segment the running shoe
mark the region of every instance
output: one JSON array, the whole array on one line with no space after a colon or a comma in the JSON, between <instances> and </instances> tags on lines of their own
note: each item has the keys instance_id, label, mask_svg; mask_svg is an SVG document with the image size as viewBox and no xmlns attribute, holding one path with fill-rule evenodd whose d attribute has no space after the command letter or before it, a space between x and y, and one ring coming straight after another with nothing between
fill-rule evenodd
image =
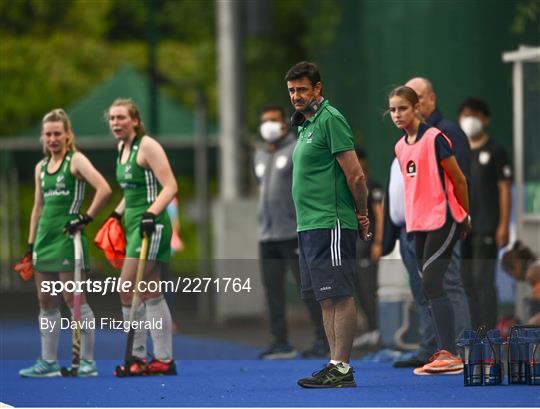
<instances>
[{"instance_id":1,"label":"running shoe","mask_svg":"<svg viewBox=\"0 0 540 409\"><path fill-rule=\"evenodd\" d=\"M118 365L114 371L114 375L118 377L135 376L141 376L146 375L146 371L147 369L148 363L146 358L140 358L134 357L129 361L127 365Z\"/></svg>"},{"instance_id":2,"label":"running shoe","mask_svg":"<svg viewBox=\"0 0 540 409\"><path fill-rule=\"evenodd\" d=\"M258 355L259 359L266 360L289 359L296 358L298 353L290 344L286 343L274 343L270 348Z\"/></svg>"},{"instance_id":3,"label":"running shoe","mask_svg":"<svg viewBox=\"0 0 540 409\"><path fill-rule=\"evenodd\" d=\"M430 361L421 368L426 372L433 374L440 374L448 372L455 372L459 370L463 370L463 362L460 357L449 352L445 350L440 350L433 355L429 360Z\"/></svg>"},{"instance_id":4,"label":"running shoe","mask_svg":"<svg viewBox=\"0 0 540 409\"><path fill-rule=\"evenodd\" d=\"M458 370L444 372L434 373L427 372L424 368L425 367L418 367L413 370L414 375L422 376L445 375L457 375L463 373L463 369L456 369Z\"/></svg>"},{"instance_id":5,"label":"running shoe","mask_svg":"<svg viewBox=\"0 0 540 409\"><path fill-rule=\"evenodd\" d=\"M50 363L42 359L38 359L31 367L23 369L19 371L19 375L23 377L34 378L40 378L61 376L60 367L56 361Z\"/></svg>"},{"instance_id":6,"label":"running shoe","mask_svg":"<svg viewBox=\"0 0 540 409\"><path fill-rule=\"evenodd\" d=\"M93 360L81 360L79 366L77 373L77 376L82 377L86 377L97 376L98 374L96 364L97 363Z\"/></svg>"},{"instance_id":7,"label":"running shoe","mask_svg":"<svg viewBox=\"0 0 540 409\"><path fill-rule=\"evenodd\" d=\"M146 375L177 375L176 365L174 360L166 361L161 361L154 358L148 365L146 369Z\"/></svg>"},{"instance_id":8,"label":"running shoe","mask_svg":"<svg viewBox=\"0 0 540 409\"><path fill-rule=\"evenodd\" d=\"M321 370L313 373L311 377L301 379L297 382L299 386L306 388L332 388L355 387L357 386L353 375L353 368L351 367L347 373L343 374L339 369L340 364L336 365L329 363Z\"/></svg>"},{"instance_id":9,"label":"running shoe","mask_svg":"<svg viewBox=\"0 0 540 409\"><path fill-rule=\"evenodd\" d=\"M324 358L328 358L330 351L327 340L325 339L316 339L313 345L310 349L305 351L301 354L304 359Z\"/></svg>"},{"instance_id":10,"label":"running shoe","mask_svg":"<svg viewBox=\"0 0 540 409\"><path fill-rule=\"evenodd\" d=\"M422 359L419 355L415 354L407 353L408 354L403 354L400 358L393 363L393 368L414 368L423 367L427 362L428 364L428 359Z\"/></svg>"}]
</instances>

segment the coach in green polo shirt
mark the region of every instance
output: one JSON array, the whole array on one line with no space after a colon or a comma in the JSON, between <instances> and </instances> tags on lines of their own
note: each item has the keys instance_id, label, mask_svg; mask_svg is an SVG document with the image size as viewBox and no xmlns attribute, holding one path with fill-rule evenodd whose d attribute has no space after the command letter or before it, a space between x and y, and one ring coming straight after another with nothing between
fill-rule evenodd
<instances>
[{"instance_id":1,"label":"coach in green polo shirt","mask_svg":"<svg viewBox=\"0 0 540 409\"><path fill-rule=\"evenodd\" d=\"M321 305L325 330L330 347L331 360L323 369L312 376L298 380L300 386L308 388L339 387L352 387L357 386L349 363L356 323L356 307L353 297L353 280L356 273L356 243L359 225L364 240L369 238L369 220L367 216L367 191L364 174L355 153L352 132L343 115L321 96L322 87L319 69L315 63L301 62L292 67L285 76L290 98L295 110L292 121L298 128L299 138L293 154L293 181L292 192L296 210L302 289L302 298L314 297Z\"/></svg>"}]
</instances>

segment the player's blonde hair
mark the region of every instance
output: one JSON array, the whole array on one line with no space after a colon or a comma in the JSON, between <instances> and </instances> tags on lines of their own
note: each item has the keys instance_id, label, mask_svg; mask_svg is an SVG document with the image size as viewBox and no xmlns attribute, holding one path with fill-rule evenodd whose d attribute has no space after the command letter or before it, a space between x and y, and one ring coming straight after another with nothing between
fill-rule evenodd
<instances>
[{"instance_id":1,"label":"player's blonde hair","mask_svg":"<svg viewBox=\"0 0 540 409\"><path fill-rule=\"evenodd\" d=\"M67 114L62 108L57 108L49 112L43 117L42 122L42 132L43 130L43 124L50 122L62 122L64 129L68 136L67 141L67 150L73 152L77 150L75 143L75 138L72 129L71 123ZM50 157L51 153L47 147L44 139L42 135L41 139L43 152L46 156Z\"/></svg>"}]
</instances>

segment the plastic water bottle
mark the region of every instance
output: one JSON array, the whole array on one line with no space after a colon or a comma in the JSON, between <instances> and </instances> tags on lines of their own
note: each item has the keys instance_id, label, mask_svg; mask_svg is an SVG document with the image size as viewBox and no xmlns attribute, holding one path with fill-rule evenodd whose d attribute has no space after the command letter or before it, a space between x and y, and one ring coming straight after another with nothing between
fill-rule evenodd
<instances>
[{"instance_id":1,"label":"plastic water bottle","mask_svg":"<svg viewBox=\"0 0 540 409\"><path fill-rule=\"evenodd\" d=\"M471 330L465 330L462 337L457 344L462 350L464 365L464 386L481 386L483 381L482 362L482 356L483 346L475 331Z\"/></svg>"},{"instance_id":2,"label":"plastic water bottle","mask_svg":"<svg viewBox=\"0 0 540 409\"><path fill-rule=\"evenodd\" d=\"M527 335L525 340L527 344L527 371L528 385L540 385L540 329L534 330L530 329L526 331Z\"/></svg>"},{"instance_id":3,"label":"plastic water bottle","mask_svg":"<svg viewBox=\"0 0 540 409\"><path fill-rule=\"evenodd\" d=\"M528 344L526 341L525 329L517 328L513 327L510 331L508 342L508 384L528 384L528 375L529 369L527 364L528 348Z\"/></svg>"},{"instance_id":4,"label":"plastic water bottle","mask_svg":"<svg viewBox=\"0 0 540 409\"><path fill-rule=\"evenodd\" d=\"M498 385L502 383L502 367L501 363L502 359L501 354L501 347L503 343L503 340L500 335L500 330L489 330L486 335L482 340L482 369L483 385Z\"/></svg>"}]
</instances>

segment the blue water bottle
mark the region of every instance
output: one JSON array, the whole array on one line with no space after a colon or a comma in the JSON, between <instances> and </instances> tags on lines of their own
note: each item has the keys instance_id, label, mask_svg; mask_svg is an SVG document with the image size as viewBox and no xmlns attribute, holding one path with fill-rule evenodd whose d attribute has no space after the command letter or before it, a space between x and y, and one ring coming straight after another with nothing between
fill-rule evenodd
<instances>
[{"instance_id":1,"label":"blue water bottle","mask_svg":"<svg viewBox=\"0 0 540 409\"><path fill-rule=\"evenodd\" d=\"M527 384L529 377L528 378L529 368L527 364L528 348L528 343L526 340L526 329L515 326L511 328L508 341L508 384Z\"/></svg>"},{"instance_id":2,"label":"blue water bottle","mask_svg":"<svg viewBox=\"0 0 540 409\"><path fill-rule=\"evenodd\" d=\"M499 330L494 329L488 331L486 335L482 340L482 367L483 385L498 385L502 383L502 377L503 379L501 360L502 362L501 351L501 347L503 343L503 339L501 338Z\"/></svg>"},{"instance_id":3,"label":"blue water bottle","mask_svg":"<svg viewBox=\"0 0 540 409\"><path fill-rule=\"evenodd\" d=\"M527 364L527 378L529 385L540 385L540 329L530 329L526 331L527 335L526 339L528 350L526 366Z\"/></svg>"},{"instance_id":4,"label":"blue water bottle","mask_svg":"<svg viewBox=\"0 0 540 409\"><path fill-rule=\"evenodd\" d=\"M481 386L483 381L482 368L482 349L483 349L481 341L474 330L465 330L462 337L457 344L462 349L462 353L464 364L464 386Z\"/></svg>"},{"instance_id":5,"label":"blue water bottle","mask_svg":"<svg viewBox=\"0 0 540 409\"><path fill-rule=\"evenodd\" d=\"M522 325L512 327L508 341L508 384L522 384L520 385L534 384L538 378L536 374L538 370L537 362L537 353L538 347L535 348L537 340L536 333L538 326ZM533 369L533 374L530 373Z\"/></svg>"}]
</instances>

